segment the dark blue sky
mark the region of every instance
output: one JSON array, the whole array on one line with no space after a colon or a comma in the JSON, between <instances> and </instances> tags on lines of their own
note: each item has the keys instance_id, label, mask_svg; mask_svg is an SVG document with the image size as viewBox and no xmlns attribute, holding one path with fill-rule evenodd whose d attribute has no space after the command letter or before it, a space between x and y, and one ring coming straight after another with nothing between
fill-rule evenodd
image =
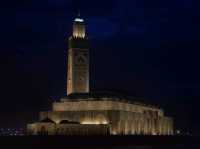
<instances>
[{"instance_id":1,"label":"dark blue sky","mask_svg":"<svg viewBox=\"0 0 200 149\"><path fill-rule=\"evenodd\" d=\"M26 111L32 112L44 109L49 106L52 100L56 100L65 95L67 39L71 34L72 26L72 22L77 13L77 9L81 11L81 15L85 20L87 27L87 31L91 44L91 88L94 90L110 89L108 90L119 90L136 96L143 97L150 101L161 105L172 115L180 118L179 123L185 120L184 126L196 127L200 120L195 123L197 114L200 110L195 111L195 107L198 108L200 93L199 47L200 26L198 5L190 0L170 0L166 1L156 0L152 1L146 0L102 0L96 1L86 0L82 1L66 0L19 0L2 3L1 13L0 34L1 41L0 48L2 52L1 57L2 64L1 79L1 88L2 92L1 97L1 111L5 113L9 111L7 107L9 105L13 111L21 112ZM180 116L183 111L185 118Z\"/></svg>"}]
</instances>

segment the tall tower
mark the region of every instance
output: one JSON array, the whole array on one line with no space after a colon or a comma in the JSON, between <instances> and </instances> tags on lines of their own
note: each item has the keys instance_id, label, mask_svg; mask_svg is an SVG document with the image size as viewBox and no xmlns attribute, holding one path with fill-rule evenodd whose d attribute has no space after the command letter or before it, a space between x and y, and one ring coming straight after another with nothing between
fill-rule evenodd
<instances>
[{"instance_id":1,"label":"tall tower","mask_svg":"<svg viewBox=\"0 0 200 149\"><path fill-rule=\"evenodd\" d=\"M74 21L73 24L73 33L71 37L69 39L68 60L68 66L67 89L67 93L68 95L74 93L88 93L89 91L89 44L88 39L86 35L86 33L84 21L79 15Z\"/></svg>"}]
</instances>

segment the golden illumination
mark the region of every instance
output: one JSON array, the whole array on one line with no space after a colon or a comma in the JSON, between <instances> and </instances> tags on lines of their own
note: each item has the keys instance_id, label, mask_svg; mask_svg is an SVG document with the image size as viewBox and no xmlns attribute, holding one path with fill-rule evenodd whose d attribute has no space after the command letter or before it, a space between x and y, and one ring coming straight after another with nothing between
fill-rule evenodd
<instances>
[{"instance_id":1,"label":"golden illumination","mask_svg":"<svg viewBox=\"0 0 200 149\"><path fill-rule=\"evenodd\" d=\"M57 124L61 123L60 122L60 120L55 120L54 122Z\"/></svg>"},{"instance_id":2,"label":"golden illumination","mask_svg":"<svg viewBox=\"0 0 200 149\"><path fill-rule=\"evenodd\" d=\"M106 121L82 121L81 124L108 124L108 122Z\"/></svg>"},{"instance_id":3,"label":"golden illumination","mask_svg":"<svg viewBox=\"0 0 200 149\"><path fill-rule=\"evenodd\" d=\"M152 135L157 135L157 133L155 132L153 132Z\"/></svg>"},{"instance_id":4,"label":"golden illumination","mask_svg":"<svg viewBox=\"0 0 200 149\"><path fill-rule=\"evenodd\" d=\"M85 38L85 29L81 27L77 28L79 27L75 28L74 27L73 36L73 37L78 38Z\"/></svg>"},{"instance_id":5,"label":"golden illumination","mask_svg":"<svg viewBox=\"0 0 200 149\"><path fill-rule=\"evenodd\" d=\"M117 135L117 132L116 131L112 131L112 135Z\"/></svg>"},{"instance_id":6,"label":"golden illumination","mask_svg":"<svg viewBox=\"0 0 200 149\"><path fill-rule=\"evenodd\" d=\"M90 93L89 89L90 67L90 54L89 41L84 20L79 16L73 20L73 28L72 35L69 39L68 48L67 84L67 97L62 98L61 101L53 103L53 107L51 111L44 111L39 113L40 121L32 124L28 124L27 128L27 132L32 135L43 133L45 132L40 128L46 128L45 133L58 135L70 135L72 134L77 135L81 134L85 135L89 134L94 135L94 134L115 135L164 135L173 134L173 118L165 116L163 109L159 108L155 106L149 105L143 103L137 102L137 98L133 98L119 95L111 93ZM177 130L177 134L182 133ZM65 119L67 121L60 122ZM47 118L51 120L46 121Z\"/></svg>"},{"instance_id":7,"label":"golden illumination","mask_svg":"<svg viewBox=\"0 0 200 149\"><path fill-rule=\"evenodd\" d=\"M76 18L74 23L73 26L73 37L78 38L85 38L85 29L84 20L80 18Z\"/></svg>"}]
</instances>

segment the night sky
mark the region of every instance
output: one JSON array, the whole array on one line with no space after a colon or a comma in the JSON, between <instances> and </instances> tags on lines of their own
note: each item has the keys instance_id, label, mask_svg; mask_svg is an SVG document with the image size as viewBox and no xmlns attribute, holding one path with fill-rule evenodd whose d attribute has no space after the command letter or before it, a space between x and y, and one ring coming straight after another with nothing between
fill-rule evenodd
<instances>
[{"instance_id":1,"label":"night sky","mask_svg":"<svg viewBox=\"0 0 200 149\"><path fill-rule=\"evenodd\" d=\"M200 111L200 72L199 68L200 62L199 58L200 52L200 23L199 19L200 13L198 5L190 0L169 0L165 1L157 0L152 1L148 0L82 0L78 1L74 0L18 0L12 1L1 2L0 17L1 15L0 32L0 59L1 63L0 84L1 91L0 98L0 126L5 127L22 127L26 122L30 122L37 118L38 111L50 109L52 102L66 95L66 71L67 41L72 31L72 22L79 10L86 23L87 32L91 45L91 90L107 90L118 91L142 98L149 102L158 104L165 109L166 114L175 118L176 127L189 131L200 132L200 121L199 117Z\"/></svg>"}]
</instances>

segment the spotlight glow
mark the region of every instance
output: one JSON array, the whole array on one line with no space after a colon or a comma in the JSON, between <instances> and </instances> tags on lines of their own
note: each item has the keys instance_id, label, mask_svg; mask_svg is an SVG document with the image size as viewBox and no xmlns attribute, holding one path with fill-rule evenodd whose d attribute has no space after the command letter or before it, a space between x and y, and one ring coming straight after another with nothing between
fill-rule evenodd
<instances>
[{"instance_id":1,"label":"spotlight glow","mask_svg":"<svg viewBox=\"0 0 200 149\"><path fill-rule=\"evenodd\" d=\"M82 121L81 124L108 124L108 122L106 121Z\"/></svg>"},{"instance_id":2,"label":"spotlight glow","mask_svg":"<svg viewBox=\"0 0 200 149\"><path fill-rule=\"evenodd\" d=\"M75 22L84 22L84 20L79 18L77 18L76 17Z\"/></svg>"}]
</instances>

